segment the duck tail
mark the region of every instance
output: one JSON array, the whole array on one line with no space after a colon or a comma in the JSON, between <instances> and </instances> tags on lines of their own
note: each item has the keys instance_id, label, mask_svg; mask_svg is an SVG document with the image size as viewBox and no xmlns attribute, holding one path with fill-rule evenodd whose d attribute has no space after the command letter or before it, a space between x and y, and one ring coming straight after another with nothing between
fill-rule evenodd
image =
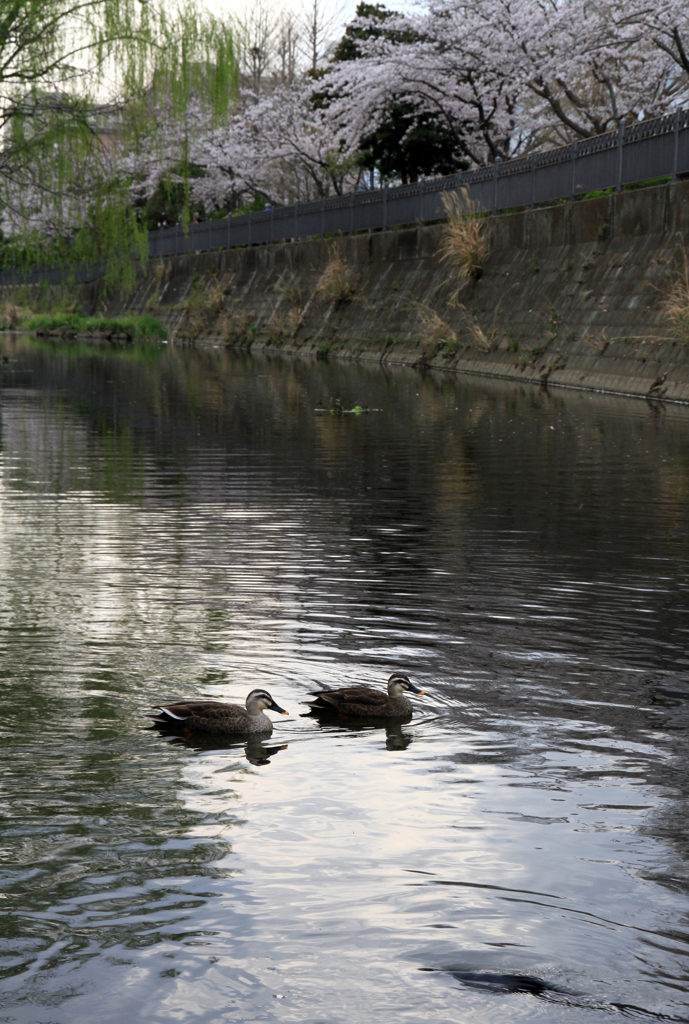
<instances>
[{"instance_id":1,"label":"duck tail","mask_svg":"<svg viewBox=\"0 0 689 1024\"><path fill-rule=\"evenodd\" d=\"M161 707L160 710L164 715L169 717L176 721L182 722L185 721L188 716L182 716L172 712L169 708Z\"/></svg>"},{"instance_id":2,"label":"duck tail","mask_svg":"<svg viewBox=\"0 0 689 1024\"><path fill-rule=\"evenodd\" d=\"M177 725L186 721L186 716L181 716L172 712L168 708L161 707L159 710L159 714L147 716L157 725Z\"/></svg>"},{"instance_id":3,"label":"duck tail","mask_svg":"<svg viewBox=\"0 0 689 1024\"><path fill-rule=\"evenodd\" d=\"M316 700L309 702L302 702L303 704L312 708L312 709L331 710L336 706L335 702L327 697L324 693L311 693L310 695L315 697Z\"/></svg>"},{"instance_id":4,"label":"duck tail","mask_svg":"<svg viewBox=\"0 0 689 1024\"><path fill-rule=\"evenodd\" d=\"M163 725L168 724L169 720L164 717L165 716L159 715L148 715L144 717L146 717L153 721L157 725Z\"/></svg>"}]
</instances>

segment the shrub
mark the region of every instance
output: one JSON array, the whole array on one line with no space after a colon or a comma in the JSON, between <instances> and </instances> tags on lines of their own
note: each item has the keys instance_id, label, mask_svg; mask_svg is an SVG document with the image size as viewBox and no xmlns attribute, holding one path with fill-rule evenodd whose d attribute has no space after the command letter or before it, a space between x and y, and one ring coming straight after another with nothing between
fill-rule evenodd
<instances>
[{"instance_id":1,"label":"shrub","mask_svg":"<svg viewBox=\"0 0 689 1024\"><path fill-rule=\"evenodd\" d=\"M442 197L443 206L447 215L447 220L439 252L441 260L447 261L453 269L455 277L460 288L469 281L478 279L482 273L490 253L490 242L487 223L479 213L478 205L468 197L467 188L462 188L459 193L445 193Z\"/></svg>"}]
</instances>

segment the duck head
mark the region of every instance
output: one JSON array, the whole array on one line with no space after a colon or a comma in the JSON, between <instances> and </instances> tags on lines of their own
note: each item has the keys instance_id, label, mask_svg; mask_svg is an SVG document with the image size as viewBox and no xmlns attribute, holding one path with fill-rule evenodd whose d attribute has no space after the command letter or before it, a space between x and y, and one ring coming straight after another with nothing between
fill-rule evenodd
<instances>
[{"instance_id":1,"label":"duck head","mask_svg":"<svg viewBox=\"0 0 689 1024\"><path fill-rule=\"evenodd\" d=\"M421 695L425 692L419 689L411 682L407 676L399 673L394 673L389 677L388 684L388 693L390 697L400 697L407 691Z\"/></svg>"},{"instance_id":2,"label":"duck head","mask_svg":"<svg viewBox=\"0 0 689 1024\"><path fill-rule=\"evenodd\" d=\"M249 715L254 716L259 714L266 710L272 710L285 715L290 713L280 707L266 690L259 688L251 691L246 698L245 704Z\"/></svg>"}]
</instances>

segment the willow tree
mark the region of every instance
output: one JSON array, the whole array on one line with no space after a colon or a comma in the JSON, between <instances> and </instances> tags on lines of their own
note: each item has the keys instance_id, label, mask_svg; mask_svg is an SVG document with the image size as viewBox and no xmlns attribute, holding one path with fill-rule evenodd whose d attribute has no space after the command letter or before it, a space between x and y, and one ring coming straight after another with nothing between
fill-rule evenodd
<instances>
[{"instance_id":1,"label":"willow tree","mask_svg":"<svg viewBox=\"0 0 689 1024\"><path fill-rule=\"evenodd\" d=\"M201 104L219 124L230 112L237 83L237 59L233 26L198 7L195 0L180 0L176 7L138 0L4 0L0 6L0 213L3 236L3 263L46 261L64 264L103 259L110 278L132 277L132 254L136 249L145 258L145 231L139 226L130 198L137 150L157 145L156 125L162 108L182 121L191 103ZM179 153L179 175L188 177L186 144ZM120 154L130 154L129 164Z\"/></svg>"}]
</instances>

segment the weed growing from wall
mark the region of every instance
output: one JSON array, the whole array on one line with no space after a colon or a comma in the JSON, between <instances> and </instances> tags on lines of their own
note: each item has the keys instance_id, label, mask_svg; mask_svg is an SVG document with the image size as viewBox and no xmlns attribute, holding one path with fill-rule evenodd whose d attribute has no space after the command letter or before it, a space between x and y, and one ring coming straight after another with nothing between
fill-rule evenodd
<instances>
[{"instance_id":1,"label":"weed growing from wall","mask_svg":"<svg viewBox=\"0 0 689 1024\"><path fill-rule=\"evenodd\" d=\"M458 290L471 280L476 280L481 276L490 252L489 228L486 220L479 212L478 205L469 198L467 188L462 188L459 193L446 193L441 197L447 218L439 251L441 260L450 263Z\"/></svg>"}]
</instances>

